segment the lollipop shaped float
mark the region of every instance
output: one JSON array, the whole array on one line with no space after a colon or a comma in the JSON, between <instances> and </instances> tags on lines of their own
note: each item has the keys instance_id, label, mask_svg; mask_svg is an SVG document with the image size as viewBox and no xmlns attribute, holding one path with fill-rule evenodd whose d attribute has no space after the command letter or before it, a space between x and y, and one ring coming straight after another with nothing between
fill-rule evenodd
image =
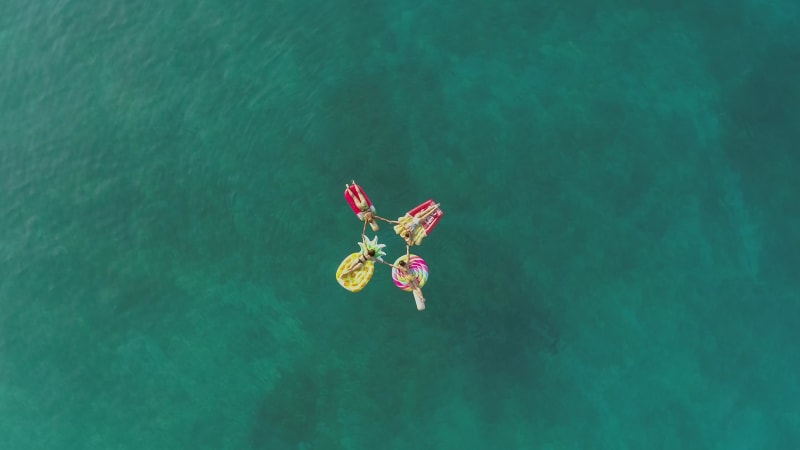
<instances>
[{"instance_id":1,"label":"lollipop shaped float","mask_svg":"<svg viewBox=\"0 0 800 450\"><path fill-rule=\"evenodd\" d=\"M414 292L413 293L417 308L420 311L425 309L425 300L421 289L425 284L428 278L428 267L424 260L420 257L411 253L409 256L404 255L398 258L394 263L392 269L392 277L396 286L402 290Z\"/></svg>"}]
</instances>

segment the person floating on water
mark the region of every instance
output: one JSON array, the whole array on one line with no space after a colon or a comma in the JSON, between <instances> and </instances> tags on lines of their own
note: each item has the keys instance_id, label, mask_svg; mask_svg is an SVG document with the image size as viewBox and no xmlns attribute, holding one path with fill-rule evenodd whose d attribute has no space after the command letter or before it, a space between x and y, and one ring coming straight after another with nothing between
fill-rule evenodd
<instances>
[{"instance_id":1,"label":"person floating on water","mask_svg":"<svg viewBox=\"0 0 800 450\"><path fill-rule=\"evenodd\" d=\"M434 199L430 199L411 210L397 220L394 227L395 232L406 242L406 258L410 257L410 247L416 245L420 245L425 237L430 234L441 219L444 213L439 207L440 203L434 203Z\"/></svg>"},{"instance_id":2,"label":"person floating on water","mask_svg":"<svg viewBox=\"0 0 800 450\"><path fill-rule=\"evenodd\" d=\"M377 244L377 236L372 240L367 240L365 236L358 244L361 250L357 259L351 262L350 266L341 273L343 277L355 271L360 269L369 261L385 262L381 258L387 254L382 250L385 246L385 244Z\"/></svg>"},{"instance_id":3,"label":"person floating on water","mask_svg":"<svg viewBox=\"0 0 800 450\"><path fill-rule=\"evenodd\" d=\"M374 273L374 264L376 261L381 263L388 264L381 257L386 255L383 249L386 244L378 244L377 236L371 240L367 239L366 236L362 236L362 240L358 244L361 251L348 255L341 263L336 272L336 279L342 287L352 292L359 292L369 283Z\"/></svg>"},{"instance_id":4,"label":"person floating on water","mask_svg":"<svg viewBox=\"0 0 800 450\"><path fill-rule=\"evenodd\" d=\"M360 252L351 254L343 260L336 272L336 278L340 285L351 292L360 292L371 279L374 272L375 262L390 266L392 270L392 277L397 287L413 293L417 308L420 311L425 309L425 299L421 291L428 278L428 267L423 259L410 253L410 246L419 246L425 237L429 235L441 219L444 214L439 205L431 199L410 210L397 220L390 220L377 215L375 207L360 185L353 180L346 185L344 196L354 213L363 223L361 235ZM383 251L385 244L378 244L377 236L370 240L366 235L367 223L375 233L379 230L377 219L394 225L394 230L406 244L406 254L400 257L392 264L385 262L382 257L387 254Z\"/></svg>"},{"instance_id":5,"label":"person floating on water","mask_svg":"<svg viewBox=\"0 0 800 450\"><path fill-rule=\"evenodd\" d=\"M346 188L344 194L345 198L359 219L364 222L364 231L362 231L362 237L366 229L368 223L374 232L378 232L379 226L375 221L376 217L376 209L369 198L360 186L356 184L353 179L350 184L346 184Z\"/></svg>"},{"instance_id":6,"label":"person floating on water","mask_svg":"<svg viewBox=\"0 0 800 450\"><path fill-rule=\"evenodd\" d=\"M425 299L421 289L427 281L428 275L428 268L424 260L416 255L402 256L396 260L392 270L392 276L396 286L405 291L412 291L417 308L420 312L425 309Z\"/></svg>"}]
</instances>

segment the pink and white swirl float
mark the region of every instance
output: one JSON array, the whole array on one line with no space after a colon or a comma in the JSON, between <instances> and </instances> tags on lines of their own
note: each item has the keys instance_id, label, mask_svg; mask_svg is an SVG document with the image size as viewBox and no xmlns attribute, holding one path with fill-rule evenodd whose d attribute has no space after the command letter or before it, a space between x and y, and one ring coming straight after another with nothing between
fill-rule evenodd
<instances>
[{"instance_id":1,"label":"pink and white swirl float","mask_svg":"<svg viewBox=\"0 0 800 450\"><path fill-rule=\"evenodd\" d=\"M396 286L402 290L413 292L418 311L425 309L425 300L420 290L414 290L411 284L411 279L415 280L420 289L425 285L429 274L427 265L423 259L416 255L411 254L407 266L412 278L409 278L398 269L394 267L392 269L392 278ZM400 263L406 261L406 255L403 255L394 262L395 266L400 265Z\"/></svg>"}]
</instances>

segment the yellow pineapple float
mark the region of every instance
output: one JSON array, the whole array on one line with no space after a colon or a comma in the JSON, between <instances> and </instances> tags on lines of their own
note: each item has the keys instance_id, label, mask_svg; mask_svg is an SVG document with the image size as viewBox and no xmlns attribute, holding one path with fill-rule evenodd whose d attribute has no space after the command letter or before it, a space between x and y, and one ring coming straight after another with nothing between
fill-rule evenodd
<instances>
[{"instance_id":1,"label":"yellow pineapple float","mask_svg":"<svg viewBox=\"0 0 800 450\"><path fill-rule=\"evenodd\" d=\"M359 292L368 284L374 273L374 261L384 262L382 258L385 254L382 250L386 244L378 244L377 240L377 236L371 240L362 235L362 242L358 242L361 251L357 253L353 253L347 256L341 263L336 272L336 279L342 287L351 292Z\"/></svg>"}]
</instances>

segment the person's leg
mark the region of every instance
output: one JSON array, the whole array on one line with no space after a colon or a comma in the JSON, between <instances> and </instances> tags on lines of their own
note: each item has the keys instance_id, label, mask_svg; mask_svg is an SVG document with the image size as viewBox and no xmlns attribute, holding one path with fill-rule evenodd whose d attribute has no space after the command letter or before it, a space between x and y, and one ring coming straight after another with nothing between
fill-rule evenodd
<instances>
[{"instance_id":1,"label":"person's leg","mask_svg":"<svg viewBox=\"0 0 800 450\"><path fill-rule=\"evenodd\" d=\"M363 195L363 192L353 179L350 184L346 184L346 191L348 191L350 196L352 199L354 204L357 208L363 212L367 208L365 199Z\"/></svg>"},{"instance_id":2,"label":"person's leg","mask_svg":"<svg viewBox=\"0 0 800 450\"><path fill-rule=\"evenodd\" d=\"M345 276L353 272L362 268L365 262L366 261L362 262L362 258L360 257L353 265L344 271L342 272L341 276Z\"/></svg>"},{"instance_id":3,"label":"person's leg","mask_svg":"<svg viewBox=\"0 0 800 450\"><path fill-rule=\"evenodd\" d=\"M353 181L353 187L355 192L354 199L357 206L363 211L369 210L369 206L367 201L366 196L360 186Z\"/></svg>"},{"instance_id":4,"label":"person's leg","mask_svg":"<svg viewBox=\"0 0 800 450\"><path fill-rule=\"evenodd\" d=\"M434 213L439 206L439 204L432 204L422 211L415 216L419 221L420 222L424 222L425 219L429 216Z\"/></svg>"}]
</instances>

